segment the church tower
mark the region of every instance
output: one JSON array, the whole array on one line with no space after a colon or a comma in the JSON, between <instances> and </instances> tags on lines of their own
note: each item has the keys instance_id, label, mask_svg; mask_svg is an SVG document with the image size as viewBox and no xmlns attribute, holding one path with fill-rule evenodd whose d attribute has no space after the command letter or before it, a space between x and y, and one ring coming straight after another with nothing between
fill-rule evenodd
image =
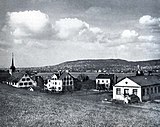
<instances>
[{"instance_id":1,"label":"church tower","mask_svg":"<svg viewBox=\"0 0 160 127\"><path fill-rule=\"evenodd\" d=\"M14 65L14 54L12 52L12 57L11 66L9 72L12 76L13 71L14 73L16 69Z\"/></svg>"}]
</instances>

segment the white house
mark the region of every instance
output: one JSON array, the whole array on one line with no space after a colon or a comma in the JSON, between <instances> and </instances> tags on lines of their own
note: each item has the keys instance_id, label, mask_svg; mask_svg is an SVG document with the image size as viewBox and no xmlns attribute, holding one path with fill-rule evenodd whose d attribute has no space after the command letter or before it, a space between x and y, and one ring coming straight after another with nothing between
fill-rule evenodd
<instances>
[{"instance_id":1,"label":"white house","mask_svg":"<svg viewBox=\"0 0 160 127\"><path fill-rule=\"evenodd\" d=\"M49 91L54 91L58 92L62 91L62 80L57 79L60 77L58 75L54 74L53 75L51 78L47 79L47 84L45 84L45 85Z\"/></svg>"},{"instance_id":2,"label":"white house","mask_svg":"<svg viewBox=\"0 0 160 127\"><path fill-rule=\"evenodd\" d=\"M128 77L124 78L118 82L118 83L113 86L113 99L120 100L125 100L125 98L127 95L131 95L133 94L138 96L140 100L140 101L153 99L159 96L160 96L160 77L158 76L130 76L132 77Z\"/></svg>"},{"instance_id":3,"label":"white house","mask_svg":"<svg viewBox=\"0 0 160 127\"><path fill-rule=\"evenodd\" d=\"M114 74L99 74L96 78L96 89L101 90L106 90L107 88L107 90L111 89L113 82L114 78Z\"/></svg>"},{"instance_id":4,"label":"white house","mask_svg":"<svg viewBox=\"0 0 160 127\"><path fill-rule=\"evenodd\" d=\"M12 87L23 88L28 88L34 86L36 86L36 83L27 73L23 72L16 72L12 73L12 74L9 79L8 78L7 84L14 86Z\"/></svg>"}]
</instances>

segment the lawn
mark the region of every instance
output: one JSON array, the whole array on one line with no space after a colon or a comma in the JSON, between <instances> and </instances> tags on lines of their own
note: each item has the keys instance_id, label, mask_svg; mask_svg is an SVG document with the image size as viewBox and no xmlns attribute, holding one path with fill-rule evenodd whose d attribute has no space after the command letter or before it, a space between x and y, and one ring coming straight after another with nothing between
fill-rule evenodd
<instances>
[{"instance_id":1,"label":"lawn","mask_svg":"<svg viewBox=\"0 0 160 127\"><path fill-rule=\"evenodd\" d=\"M103 127L116 127L129 126L142 127L142 126L146 127L148 126L153 127L160 126L160 104L156 103L143 103L135 105L130 105L106 103L102 103L103 98L110 98L110 94L106 93L95 94L94 92L89 92L83 91L79 92L75 92L72 94L68 93L60 95L56 94L52 94L36 92L31 92L26 90L14 88L0 83L0 127L43 127Z\"/></svg>"}]
</instances>

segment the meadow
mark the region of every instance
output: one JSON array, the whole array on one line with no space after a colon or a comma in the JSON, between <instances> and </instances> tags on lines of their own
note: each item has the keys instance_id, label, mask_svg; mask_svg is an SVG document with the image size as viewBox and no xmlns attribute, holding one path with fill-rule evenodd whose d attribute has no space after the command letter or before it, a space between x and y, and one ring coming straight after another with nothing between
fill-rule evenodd
<instances>
[{"instance_id":1,"label":"meadow","mask_svg":"<svg viewBox=\"0 0 160 127\"><path fill-rule=\"evenodd\" d=\"M110 103L102 103L102 100L106 98L111 99L111 93L100 93L92 92L78 91L73 93L57 94L42 93L37 91L32 92L27 90L14 88L10 86L4 84L0 84L0 127L148 127L156 127L160 126L160 103L155 103L147 102L138 104L130 105Z\"/></svg>"}]
</instances>

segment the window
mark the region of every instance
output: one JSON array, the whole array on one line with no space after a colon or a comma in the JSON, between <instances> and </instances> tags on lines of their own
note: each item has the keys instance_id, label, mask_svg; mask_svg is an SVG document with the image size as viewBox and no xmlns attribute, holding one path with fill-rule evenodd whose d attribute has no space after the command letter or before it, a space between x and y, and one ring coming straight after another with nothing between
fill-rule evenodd
<instances>
[{"instance_id":1,"label":"window","mask_svg":"<svg viewBox=\"0 0 160 127\"><path fill-rule=\"evenodd\" d=\"M160 93L160 85L158 88L158 92Z\"/></svg>"},{"instance_id":2,"label":"window","mask_svg":"<svg viewBox=\"0 0 160 127\"><path fill-rule=\"evenodd\" d=\"M145 94L145 89L142 89L142 96L146 95Z\"/></svg>"},{"instance_id":3,"label":"window","mask_svg":"<svg viewBox=\"0 0 160 127\"><path fill-rule=\"evenodd\" d=\"M70 81L67 81L67 85L70 85L69 82Z\"/></svg>"},{"instance_id":4,"label":"window","mask_svg":"<svg viewBox=\"0 0 160 127\"><path fill-rule=\"evenodd\" d=\"M22 78L22 81L25 81L25 78Z\"/></svg>"},{"instance_id":5,"label":"window","mask_svg":"<svg viewBox=\"0 0 160 127\"><path fill-rule=\"evenodd\" d=\"M116 88L116 95L121 95L121 88Z\"/></svg>"},{"instance_id":6,"label":"window","mask_svg":"<svg viewBox=\"0 0 160 127\"><path fill-rule=\"evenodd\" d=\"M128 84L127 80L125 83Z\"/></svg>"},{"instance_id":7,"label":"window","mask_svg":"<svg viewBox=\"0 0 160 127\"><path fill-rule=\"evenodd\" d=\"M55 82L55 85L57 85L57 82Z\"/></svg>"},{"instance_id":8,"label":"window","mask_svg":"<svg viewBox=\"0 0 160 127\"><path fill-rule=\"evenodd\" d=\"M106 83L108 83L108 80L106 80Z\"/></svg>"},{"instance_id":9,"label":"window","mask_svg":"<svg viewBox=\"0 0 160 127\"><path fill-rule=\"evenodd\" d=\"M61 90L61 87L58 87L59 90Z\"/></svg>"},{"instance_id":10,"label":"window","mask_svg":"<svg viewBox=\"0 0 160 127\"><path fill-rule=\"evenodd\" d=\"M73 83L74 82L70 81L70 85L73 85Z\"/></svg>"},{"instance_id":11,"label":"window","mask_svg":"<svg viewBox=\"0 0 160 127\"><path fill-rule=\"evenodd\" d=\"M133 89L133 94L137 95L137 89Z\"/></svg>"},{"instance_id":12,"label":"window","mask_svg":"<svg viewBox=\"0 0 160 127\"><path fill-rule=\"evenodd\" d=\"M25 77L27 77L27 74L25 74Z\"/></svg>"},{"instance_id":13,"label":"window","mask_svg":"<svg viewBox=\"0 0 160 127\"><path fill-rule=\"evenodd\" d=\"M129 95L129 89L124 89L124 95Z\"/></svg>"},{"instance_id":14,"label":"window","mask_svg":"<svg viewBox=\"0 0 160 127\"><path fill-rule=\"evenodd\" d=\"M27 81L30 81L30 78L27 78Z\"/></svg>"},{"instance_id":15,"label":"window","mask_svg":"<svg viewBox=\"0 0 160 127\"><path fill-rule=\"evenodd\" d=\"M32 82L29 82L29 85L32 85Z\"/></svg>"},{"instance_id":16,"label":"window","mask_svg":"<svg viewBox=\"0 0 160 127\"><path fill-rule=\"evenodd\" d=\"M104 80L101 81L104 82Z\"/></svg>"},{"instance_id":17,"label":"window","mask_svg":"<svg viewBox=\"0 0 160 127\"><path fill-rule=\"evenodd\" d=\"M63 85L65 85L65 82L63 82Z\"/></svg>"},{"instance_id":18,"label":"window","mask_svg":"<svg viewBox=\"0 0 160 127\"><path fill-rule=\"evenodd\" d=\"M24 85L22 84L24 83L19 83L20 86Z\"/></svg>"},{"instance_id":19,"label":"window","mask_svg":"<svg viewBox=\"0 0 160 127\"><path fill-rule=\"evenodd\" d=\"M50 80L47 81L50 82Z\"/></svg>"},{"instance_id":20,"label":"window","mask_svg":"<svg viewBox=\"0 0 160 127\"><path fill-rule=\"evenodd\" d=\"M149 94L149 88L147 88L147 94Z\"/></svg>"},{"instance_id":21,"label":"window","mask_svg":"<svg viewBox=\"0 0 160 127\"><path fill-rule=\"evenodd\" d=\"M151 88L151 94L153 94L153 88Z\"/></svg>"},{"instance_id":22,"label":"window","mask_svg":"<svg viewBox=\"0 0 160 127\"><path fill-rule=\"evenodd\" d=\"M24 85L27 85L29 83L25 82Z\"/></svg>"},{"instance_id":23,"label":"window","mask_svg":"<svg viewBox=\"0 0 160 127\"><path fill-rule=\"evenodd\" d=\"M157 87L155 87L154 91L155 89L155 93L157 93Z\"/></svg>"}]
</instances>

